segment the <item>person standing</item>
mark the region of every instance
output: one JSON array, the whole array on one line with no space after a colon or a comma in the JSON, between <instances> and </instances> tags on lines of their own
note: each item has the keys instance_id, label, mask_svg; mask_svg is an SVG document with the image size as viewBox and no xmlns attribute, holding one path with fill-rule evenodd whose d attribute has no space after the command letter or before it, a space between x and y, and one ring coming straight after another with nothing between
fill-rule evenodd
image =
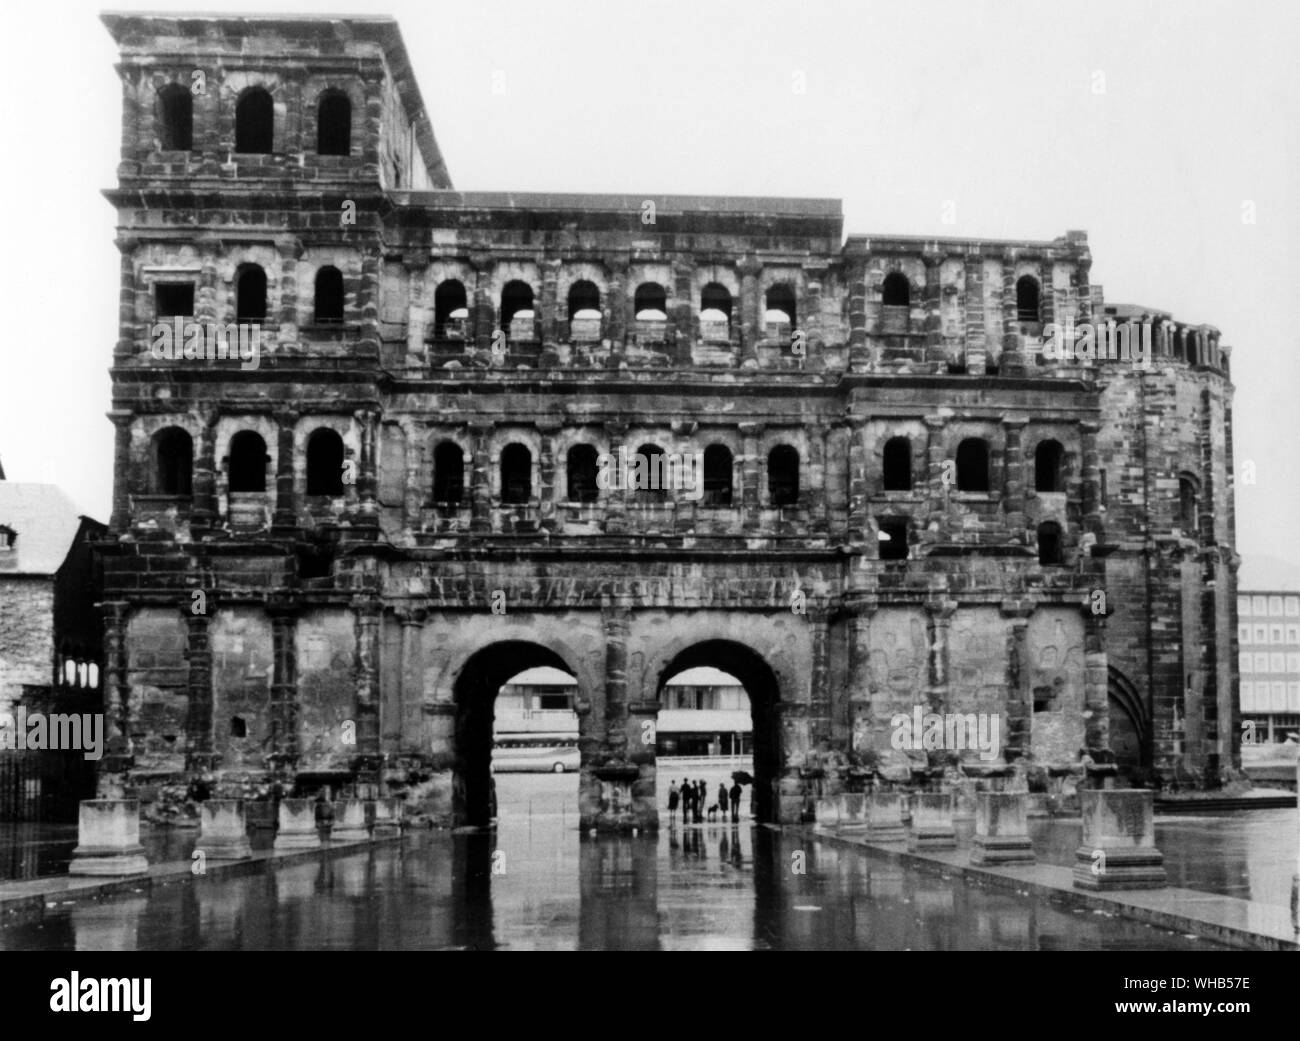
<instances>
[{"instance_id":1,"label":"person standing","mask_svg":"<svg viewBox=\"0 0 1300 1041\"><path fill-rule=\"evenodd\" d=\"M739 809L742 792L742 788L739 782L733 780L733 784L730 790L730 799L732 822L734 823L739 820Z\"/></svg>"},{"instance_id":2,"label":"person standing","mask_svg":"<svg viewBox=\"0 0 1300 1041\"><path fill-rule=\"evenodd\" d=\"M717 791L717 802L724 822L727 818L728 814L728 794L724 782L720 782Z\"/></svg>"},{"instance_id":3,"label":"person standing","mask_svg":"<svg viewBox=\"0 0 1300 1041\"><path fill-rule=\"evenodd\" d=\"M679 801L679 792L675 782L671 782L668 794L668 802L669 818L670 824L675 823L675 817L677 808Z\"/></svg>"},{"instance_id":4,"label":"person standing","mask_svg":"<svg viewBox=\"0 0 1300 1041\"><path fill-rule=\"evenodd\" d=\"M687 779L683 779L681 787L681 792L683 819L683 824L689 824L693 822L693 818L695 799L695 793L694 788Z\"/></svg>"},{"instance_id":5,"label":"person standing","mask_svg":"<svg viewBox=\"0 0 1300 1041\"><path fill-rule=\"evenodd\" d=\"M704 817L704 813L707 807L707 786L703 779L698 779L696 787L697 791L696 822L703 822Z\"/></svg>"}]
</instances>

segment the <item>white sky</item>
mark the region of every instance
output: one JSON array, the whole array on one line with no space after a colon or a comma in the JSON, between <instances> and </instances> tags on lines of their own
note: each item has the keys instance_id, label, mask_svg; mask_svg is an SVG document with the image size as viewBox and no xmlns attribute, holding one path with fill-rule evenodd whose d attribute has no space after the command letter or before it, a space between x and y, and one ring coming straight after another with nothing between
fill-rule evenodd
<instances>
[{"instance_id":1,"label":"white sky","mask_svg":"<svg viewBox=\"0 0 1300 1041\"><path fill-rule=\"evenodd\" d=\"M1300 359L1288 324L1300 277L1300 206L1296 200L1300 81L1295 71L1300 5L1254 2L896 2L661 0L655 3L508 1L433 3L205 3L201 11L388 13L398 18L454 184L463 189L826 196L843 199L845 231L1045 239L1075 228L1088 230L1096 280L1112 302L1143 303L1218 326L1235 350L1236 459L1255 461L1259 483L1238 489L1239 551L1300 562L1289 525L1300 515L1296 450L1300 445ZM92 4L47 2L6 7L7 55L0 68L6 247L0 251L8 334L0 350L0 457L11 480L56 480L88 514L108 520L113 448L107 371L115 338L118 265L112 209L99 193L114 182L121 120L114 47ZM941 223L946 201L956 204L956 225ZM1256 224L1241 220L1247 199L1256 206ZM493 93L494 72L504 73L505 94Z\"/></svg>"}]
</instances>

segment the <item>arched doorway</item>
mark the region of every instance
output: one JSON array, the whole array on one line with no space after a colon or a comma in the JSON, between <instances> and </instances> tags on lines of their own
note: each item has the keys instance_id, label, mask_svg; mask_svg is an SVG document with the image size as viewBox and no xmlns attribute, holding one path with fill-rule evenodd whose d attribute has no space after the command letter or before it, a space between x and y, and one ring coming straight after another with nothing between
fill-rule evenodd
<instances>
[{"instance_id":1,"label":"arched doorway","mask_svg":"<svg viewBox=\"0 0 1300 1041\"><path fill-rule=\"evenodd\" d=\"M1122 776L1132 776L1150 764L1149 720L1138 689L1121 671L1111 666L1108 674L1109 745Z\"/></svg>"},{"instance_id":2,"label":"arched doorway","mask_svg":"<svg viewBox=\"0 0 1300 1041\"><path fill-rule=\"evenodd\" d=\"M546 670L543 678L568 677L574 684L574 699L582 697L573 669L559 653L538 643L524 640L509 640L492 644L477 651L467 659L453 685L453 698L456 708L454 735L455 745L452 784L452 813L455 826L487 827L496 814L492 765L494 742L494 722L498 695L504 685L531 670ZM578 767L567 757L555 760L561 763L564 772ZM555 772L555 764L547 760L543 772Z\"/></svg>"},{"instance_id":3,"label":"arched doorway","mask_svg":"<svg viewBox=\"0 0 1300 1041\"><path fill-rule=\"evenodd\" d=\"M780 698L777 678L764 659L744 644L729 639L707 639L676 652L660 673L656 690L660 711L664 711L671 681L688 670L710 667L738 681L748 697L751 720L752 774L754 787L752 795L753 817L758 822L776 821L776 787L779 782L782 761L779 719L777 709ZM663 793L667 792L669 778L660 781ZM750 793L743 796L742 807L750 801ZM657 799L662 807L665 796L657 794Z\"/></svg>"}]
</instances>

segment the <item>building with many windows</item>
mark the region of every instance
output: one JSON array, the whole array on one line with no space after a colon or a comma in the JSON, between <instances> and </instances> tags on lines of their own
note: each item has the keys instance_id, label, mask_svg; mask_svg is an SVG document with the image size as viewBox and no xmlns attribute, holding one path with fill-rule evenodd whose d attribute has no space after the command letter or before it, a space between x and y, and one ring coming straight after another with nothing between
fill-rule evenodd
<instances>
[{"instance_id":1,"label":"building with many windows","mask_svg":"<svg viewBox=\"0 0 1300 1041\"><path fill-rule=\"evenodd\" d=\"M1246 727L1244 741L1279 743L1300 731L1300 591L1239 590L1237 601L1241 716Z\"/></svg>"},{"instance_id":2,"label":"building with many windows","mask_svg":"<svg viewBox=\"0 0 1300 1041\"><path fill-rule=\"evenodd\" d=\"M1230 350L1212 324L1105 298L1084 232L1006 241L844 233L840 200L461 191L452 185L396 22L382 17L104 15L119 49L123 115L116 207L121 289L112 371L115 479L110 535L104 540L104 690L113 736L99 776L103 793L150 793L202 774L231 795L272 776L305 792L325 783L402 794L441 822L482 825L489 817L494 703L503 684L524 669L546 665L575 677L584 827L655 827L656 727L669 734L663 693L676 675L705 665L735 676L750 701L757 818L794 822L891 748L892 718L916 709L1000 715L1003 757L971 769L1075 772L1085 784L1104 784L1120 771L1212 787L1239 769ZM626 452L644 461L700 459L698 487L603 482L602 462ZM156 338L176 325L260 333L256 367L196 339L177 354ZM953 771L955 753L915 751L912 777ZM1086 331L1087 354L1048 351L1061 327Z\"/></svg>"}]
</instances>

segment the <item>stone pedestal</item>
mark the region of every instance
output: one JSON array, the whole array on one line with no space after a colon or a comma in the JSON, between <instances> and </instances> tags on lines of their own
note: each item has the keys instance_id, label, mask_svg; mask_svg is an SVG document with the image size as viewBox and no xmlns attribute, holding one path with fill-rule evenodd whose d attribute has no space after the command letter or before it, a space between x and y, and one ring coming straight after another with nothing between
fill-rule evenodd
<instances>
[{"instance_id":1,"label":"stone pedestal","mask_svg":"<svg viewBox=\"0 0 1300 1041\"><path fill-rule=\"evenodd\" d=\"M79 810L78 845L73 851L68 874L96 876L126 876L146 873L148 865L140 840L139 801L125 799L82 800Z\"/></svg>"},{"instance_id":2,"label":"stone pedestal","mask_svg":"<svg viewBox=\"0 0 1300 1041\"><path fill-rule=\"evenodd\" d=\"M349 842L368 841L370 836L366 824L365 801L361 799L347 798L337 800L334 805L334 818L329 840L336 842Z\"/></svg>"},{"instance_id":3,"label":"stone pedestal","mask_svg":"<svg viewBox=\"0 0 1300 1041\"><path fill-rule=\"evenodd\" d=\"M1035 859L1027 825L1027 793L982 792L975 795L975 831L970 859L972 864L994 865L1011 864L1033 864Z\"/></svg>"},{"instance_id":4,"label":"stone pedestal","mask_svg":"<svg viewBox=\"0 0 1300 1041\"><path fill-rule=\"evenodd\" d=\"M912 796L912 819L908 836L908 849L914 851L947 850L956 849L956 835L953 822L954 796L950 793L918 793Z\"/></svg>"},{"instance_id":5,"label":"stone pedestal","mask_svg":"<svg viewBox=\"0 0 1300 1041\"><path fill-rule=\"evenodd\" d=\"M845 793L837 796L839 820L838 830L853 833L865 832L868 828L868 821L866 807L866 801L867 797L861 794Z\"/></svg>"},{"instance_id":6,"label":"stone pedestal","mask_svg":"<svg viewBox=\"0 0 1300 1041\"><path fill-rule=\"evenodd\" d=\"M865 798L866 826L865 836L869 841L882 842L895 842L905 840L907 833L902 821L903 795L896 793L872 793Z\"/></svg>"},{"instance_id":7,"label":"stone pedestal","mask_svg":"<svg viewBox=\"0 0 1300 1041\"><path fill-rule=\"evenodd\" d=\"M372 821L372 835L377 838L397 835L401 833L402 799L389 797L374 799L372 805L373 812Z\"/></svg>"},{"instance_id":8,"label":"stone pedestal","mask_svg":"<svg viewBox=\"0 0 1300 1041\"><path fill-rule=\"evenodd\" d=\"M244 803L240 800L208 800L200 804L200 834L195 848L202 851L208 860L238 860L250 858L252 850L248 839Z\"/></svg>"},{"instance_id":9,"label":"stone pedestal","mask_svg":"<svg viewBox=\"0 0 1300 1041\"><path fill-rule=\"evenodd\" d=\"M1083 832L1082 843L1076 852L1074 887L1087 890L1117 890L1163 888L1167 883L1162 854L1154 845L1153 792L1145 790L1087 789L1080 792Z\"/></svg>"},{"instance_id":10,"label":"stone pedestal","mask_svg":"<svg viewBox=\"0 0 1300 1041\"><path fill-rule=\"evenodd\" d=\"M837 830L839 823L839 799L834 797L818 797L815 801L815 814L816 826L821 829L831 831Z\"/></svg>"},{"instance_id":11,"label":"stone pedestal","mask_svg":"<svg viewBox=\"0 0 1300 1041\"><path fill-rule=\"evenodd\" d=\"M316 823L316 803L314 799L286 799L280 801L278 813L279 826L273 847L276 851L289 850L316 849L322 846Z\"/></svg>"}]
</instances>

